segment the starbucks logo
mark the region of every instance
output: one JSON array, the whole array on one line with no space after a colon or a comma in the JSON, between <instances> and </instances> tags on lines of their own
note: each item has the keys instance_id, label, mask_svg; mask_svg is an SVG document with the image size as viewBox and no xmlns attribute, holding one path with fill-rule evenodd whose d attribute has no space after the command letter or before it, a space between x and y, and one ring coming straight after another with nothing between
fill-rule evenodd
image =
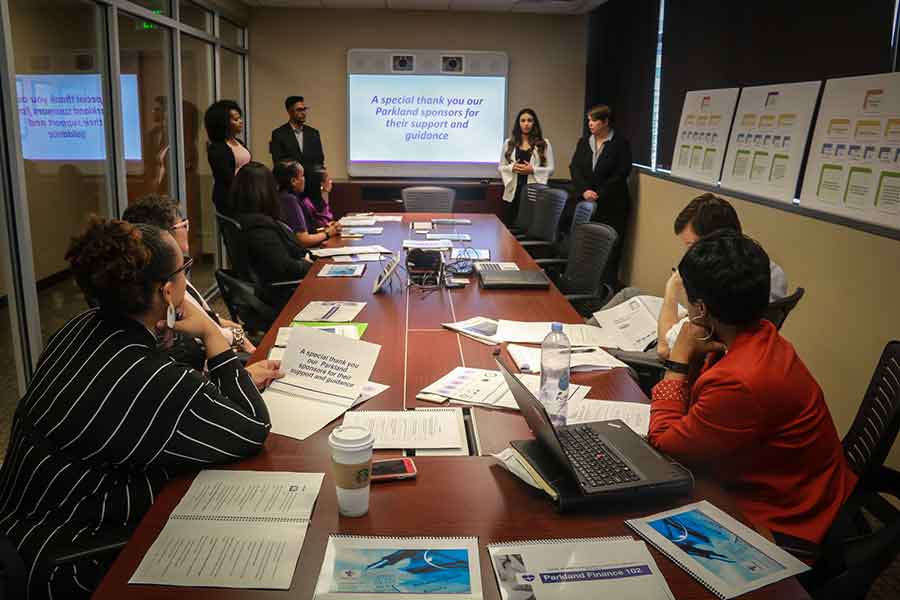
<instances>
[{"instance_id":1,"label":"starbucks logo","mask_svg":"<svg viewBox=\"0 0 900 600\"><path fill-rule=\"evenodd\" d=\"M355 482L361 485L365 484L370 478L369 468L364 468L356 472L355 478Z\"/></svg>"}]
</instances>

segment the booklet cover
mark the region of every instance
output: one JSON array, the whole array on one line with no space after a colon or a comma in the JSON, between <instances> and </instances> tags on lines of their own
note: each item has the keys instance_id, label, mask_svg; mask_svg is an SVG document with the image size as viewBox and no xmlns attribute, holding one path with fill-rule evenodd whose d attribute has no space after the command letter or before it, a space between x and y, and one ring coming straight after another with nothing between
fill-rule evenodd
<instances>
[{"instance_id":1,"label":"booklet cover","mask_svg":"<svg viewBox=\"0 0 900 600\"><path fill-rule=\"evenodd\" d=\"M607 598L619 600L675 600L646 545L629 537L610 538L552 539L491 544L487 546L502 600L555 600Z\"/></svg>"},{"instance_id":2,"label":"booklet cover","mask_svg":"<svg viewBox=\"0 0 900 600\"><path fill-rule=\"evenodd\" d=\"M644 518L627 520L626 524L721 598L729 599L809 570L808 566L705 500Z\"/></svg>"},{"instance_id":3,"label":"booklet cover","mask_svg":"<svg viewBox=\"0 0 900 600\"><path fill-rule=\"evenodd\" d=\"M442 538L415 537L407 538L373 537L330 535L315 592L315 600L355 600L377 596L392 600L412 600L426 597L430 600L482 600L482 592L478 545L476 537Z\"/></svg>"}]
</instances>

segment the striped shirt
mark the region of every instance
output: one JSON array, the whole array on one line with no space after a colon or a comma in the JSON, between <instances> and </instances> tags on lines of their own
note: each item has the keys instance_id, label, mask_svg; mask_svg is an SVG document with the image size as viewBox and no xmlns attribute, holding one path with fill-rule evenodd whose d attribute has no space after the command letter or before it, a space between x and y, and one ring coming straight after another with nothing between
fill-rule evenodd
<instances>
[{"instance_id":1,"label":"striped shirt","mask_svg":"<svg viewBox=\"0 0 900 600\"><path fill-rule=\"evenodd\" d=\"M87 583L78 579L78 565L52 567L54 557L128 538L165 483L178 472L231 462L259 452L271 427L265 403L235 354L229 350L209 359L207 375L175 361L157 349L154 337L140 322L93 309L74 318L51 337L39 361L31 384L17 407L5 461L0 472L0 530L13 541L25 563L29 599L54 597L54 590L76 591L87 597L96 581Z\"/></svg>"}]
</instances>

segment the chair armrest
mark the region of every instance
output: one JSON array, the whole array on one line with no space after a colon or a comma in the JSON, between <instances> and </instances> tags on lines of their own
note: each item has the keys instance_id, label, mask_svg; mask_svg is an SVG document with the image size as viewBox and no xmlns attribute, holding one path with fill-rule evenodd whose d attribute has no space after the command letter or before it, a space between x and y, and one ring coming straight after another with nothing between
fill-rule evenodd
<instances>
[{"instance_id":1,"label":"chair armrest","mask_svg":"<svg viewBox=\"0 0 900 600\"><path fill-rule=\"evenodd\" d=\"M526 235L525 233L516 233L514 235L517 240L521 240L525 239Z\"/></svg>"},{"instance_id":2,"label":"chair armrest","mask_svg":"<svg viewBox=\"0 0 900 600\"><path fill-rule=\"evenodd\" d=\"M564 294L564 298L571 302L576 301L589 301L601 299L603 297L590 294Z\"/></svg>"},{"instance_id":3,"label":"chair armrest","mask_svg":"<svg viewBox=\"0 0 900 600\"><path fill-rule=\"evenodd\" d=\"M568 263L570 259L564 258L539 258L534 260L540 267L564 265Z\"/></svg>"},{"instance_id":4,"label":"chair armrest","mask_svg":"<svg viewBox=\"0 0 900 600\"><path fill-rule=\"evenodd\" d=\"M900 472L882 465L873 476L865 478L862 484L876 492L889 494L900 500Z\"/></svg>"},{"instance_id":5,"label":"chair armrest","mask_svg":"<svg viewBox=\"0 0 900 600\"><path fill-rule=\"evenodd\" d=\"M626 364L649 368L657 368L660 370L664 370L663 361L655 353L628 351L613 349L608 352Z\"/></svg>"},{"instance_id":6,"label":"chair armrest","mask_svg":"<svg viewBox=\"0 0 900 600\"><path fill-rule=\"evenodd\" d=\"M277 287L296 286L300 284L302 280L300 280L288 281L274 282L267 284L269 288L270 287Z\"/></svg>"},{"instance_id":7,"label":"chair armrest","mask_svg":"<svg viewBox=\"0 0 900 600\"><path fill-rule=\"evenodd\" d=\"M550 242L542 240L521 240L519 243L526 248L545 247L554 246L556 242Z\"/></svg>"}]
</instances>

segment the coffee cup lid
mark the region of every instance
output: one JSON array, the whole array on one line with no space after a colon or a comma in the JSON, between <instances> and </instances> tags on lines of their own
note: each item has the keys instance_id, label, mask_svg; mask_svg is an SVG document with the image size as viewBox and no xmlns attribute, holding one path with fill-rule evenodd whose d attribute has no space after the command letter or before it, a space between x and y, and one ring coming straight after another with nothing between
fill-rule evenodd
<instances>
[{"instance_id":1,"label":"coffee cup lid","mask_svg":"<svg viewBox=\"0 0 900 600\"><path fill-rule=\"evenodd\" d=\"M363 450L374 446L374 435L368 428L356 425L342 426L335 427L329 437L329 445L333 448L348 451Z\"/></svg>"}]
</instances>

